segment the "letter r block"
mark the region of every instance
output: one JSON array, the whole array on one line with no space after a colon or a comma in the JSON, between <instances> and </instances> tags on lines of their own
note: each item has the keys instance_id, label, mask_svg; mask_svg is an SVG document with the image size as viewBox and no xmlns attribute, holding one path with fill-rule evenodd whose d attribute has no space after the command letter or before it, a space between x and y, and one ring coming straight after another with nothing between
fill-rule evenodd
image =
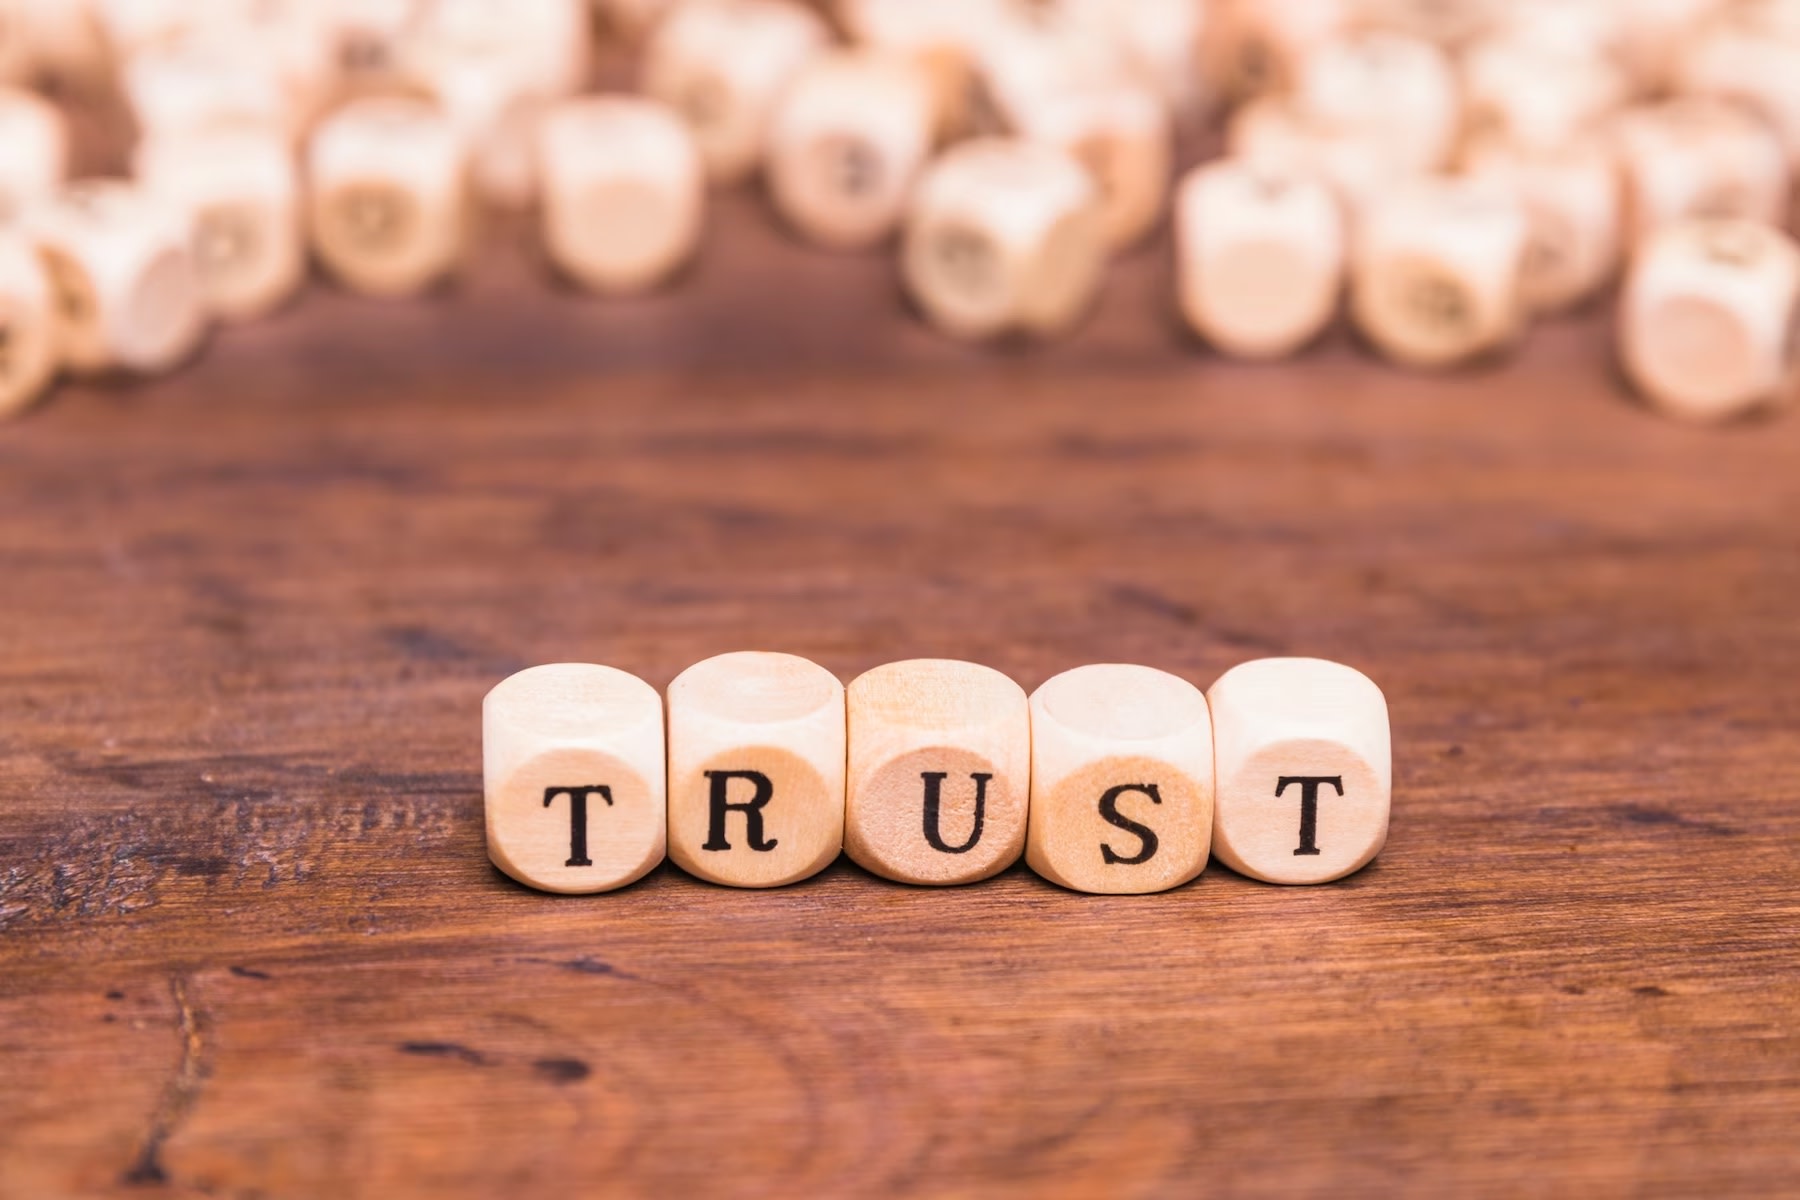
<instances>
[{"instance_id":1,"label":"letter r block","mask_svg":"<svg viewBox=\"0 0 1800 1200\"><path fill-rule=\"evenodd\" d=\"M712 657L685 670L669 686L669 836L671 857L686 871L712 882L741 887L770 887L796 882L817 873L837 858L843 843L846 718L843 684L827 670L801 657L777 653L739 652Z\"/></svg>"},{"instance_id":2,"label":"letter r block","mask_svg":"<svg viewBox=\"0 0 1800 1200\"><path fill-rule=\"evenodd\" d=\"M1007 676L981 665L947 660L913 660L880 666L855 679L847 690L849 737L845 849L856 862L877 875L906 883L944 885L974 882L996 874L1019 858L1025 839L1028 810L1031 734L1028 704L1024 691Z\"/></svg>"},{"instance_id":3,"label":"letter r block","mask_svg":"<svg viewBox=\"0 0 1800 1200\"><path fill-rule=\"evenodd\" d=\"M517 672L491 689L483 703L484 793L489 859L517 881L546 891L581 894L613 890L637 880L663 860L666 842L665 769L662 701L654 689L630 674L606 666L554 663Z\"/></svg>"},{"instance_id":4,"label":"letter r block","mask_svg":"<svg viewBox=\"0 0 1800 1200\"><path fill-rule=\"evenodd\" d=\"M1242 664L1223 675L1208 692L1214 733L1216 792L1213 853L1232 869L1267 882L1294 884L1326 883L1354 872L1374 858L1386 840L1391 796L1391 753L1387 707L1380 689L1351 667L1316 659L1275 657Z\"/></svg>"},{"instance_id":5,"label":"letter r block","mask_svg":"<svg viewBox=\"0 0 1800 1200\"><path fill-rule=\"evenodd\" d=\"M1206 866L1213 825L1213 736L1205 697L1195 686L1171 674L1141 666L1107 664L1079 667L1048 680L1031 697L1032 769L1027 861L1036 873L1066 888L1093 893L1132 894L1167 890L1195 878Z\"/></svg>"}]
</instances>

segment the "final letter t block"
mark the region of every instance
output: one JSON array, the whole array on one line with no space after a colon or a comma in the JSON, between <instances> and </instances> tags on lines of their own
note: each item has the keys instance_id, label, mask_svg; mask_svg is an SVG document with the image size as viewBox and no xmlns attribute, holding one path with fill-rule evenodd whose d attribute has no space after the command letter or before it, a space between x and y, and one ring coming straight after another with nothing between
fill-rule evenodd
<instances>
[{"instance_id":1,"label":"final letter t block","mask_svg":"<svg viewBox=\"0 0 1800 1200\"><path fill-rule=\"evenodd\" d=\"M1027 696L1014 681L986 666L947 660L911 660L877 667L854 680L847 691L849 733L845 849L856 862L878 875L905 883L943 885L970 883L991 877L1015 861L1024 847L1028 810L1031 736Z\"/></svg>"},{"instance_id":2,"label":"final letter t block","mask_svg":"<svg viewBox=\"0 0 1800 1200\"><path fill-rule=\"evenodd\" d=\"M1213 854L1240 873L1268 882L1296 884L1326 883L1352 873L1372 860L1386 841L1391 795L1391 751L1386 701L1376 684L1352 668L1319 659L1273 658L1244 663L1223 675L1208 692L1214 732L1216 795Z\"/></svg>"},{"instance_id":3,"label":"final letter t block","mask_svg":"<svg viewBox=\"0 0 1800 1200\"><path fill-rule=\"evenodd\" d=\"M1032 770L1027 861L1039 875L1072 890L1108 894L1140 894L1170 889L1197 877L1207 862L1213 819L1212 731L1205 696L1191 684L1171 674L1139 665L1101 664L1077 668L1048 680L1031 696Z\"/></svg>"},{"instance_id":4,"label":"final letter t block","mask_svg":"<svg viewBox=\"0 0 1800 1200\"><path fill-rule=\"evenodd\" d=\"M713 882L742 887L772 887L796 882L818 872L836 859L842 846L844 821L845 691L836 676L802 657L777 653L738 652L707 659L685 670L669 686L669 832L671 856L684 870Z\"/></svg>"},{"instance_id":5,"label":"final letter t block","mask_svg":"<svg viewBox=\"0 0 1800 1200\"><path fill-rule=\"evenodd\" d=\"M654 689L630 674L606 666L552 663L513 674L490 691L483 703L484 792L489 857L501 870L526 885L562 894L613 891L640 878L663 860L666 842L665 766L662 701Z\"/></svg>"}]
</instances>

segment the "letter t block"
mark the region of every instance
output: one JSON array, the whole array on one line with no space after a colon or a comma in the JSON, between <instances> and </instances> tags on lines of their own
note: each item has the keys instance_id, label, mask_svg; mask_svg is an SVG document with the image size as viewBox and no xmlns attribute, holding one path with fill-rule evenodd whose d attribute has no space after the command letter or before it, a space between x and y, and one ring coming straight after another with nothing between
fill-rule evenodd
<instances>
[{"instance_id":1,"label":"letter t block","mask_svg":"<svg viewBox=\"0 0 1800 1200\"><path fill-rule=\"evenodd\" d=\"M1019 684L989 667L948 660L912 660L879 666L854 680L847 691L849 735L845 849L856 862L878 875L905 883L947 885L985 880L1015 862L1024 847L1028 811L1031 738L1028 702Z\"/></svg>"},{"instance_id":2,"label":"letter t block","mask_svg":"<svg viewBox=\"0 0 1800 1200\"><path fill-rule=\"evenodd\" d=\"M1385 843L1390 809L1391 757L1387 704L1377 685L1350 667L1317 659L1275 658L1244 663L1223 675L1208 692L1214 731L1216 794L1213 854L1236 871L1272 883L1303 884L1329 882L1354 872L1372 860Z\"/></svg>"},{"instance_id":3,"label":"letter t block","mask_svg":"<svg viewBox=\"0 0 1800 1200\"><path fill-rule=\"evenodd\" d=\"M607 892L637 880L663 860L666 842L665 770L662 702L655 690L634 676L609 667L584 664L550 664L517 672L494 687L483 702L484 793L489 857L496 866L520 882L553 893Z\"/></svg>"},{"instance_id":4,"label":"letter t block","mask_svg":"<svg viewBox=\"0 0 1800 1200\"><path fill-rule=\"evenodd\" d=\"M689 667L669 685L669 833L671 858L686 871L712 882L741 887L774 887L808 878L833 862L842 848L844 820L845 714L844 687L832 673L800 656L739 651L714 657Z\"/></svg>"}]
</instances>

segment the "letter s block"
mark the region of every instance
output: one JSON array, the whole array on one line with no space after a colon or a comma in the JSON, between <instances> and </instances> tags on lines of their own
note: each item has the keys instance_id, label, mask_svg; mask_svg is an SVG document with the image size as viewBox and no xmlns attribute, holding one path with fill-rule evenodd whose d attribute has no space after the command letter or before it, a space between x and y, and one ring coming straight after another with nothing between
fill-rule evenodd
<instances>
[{"instance_id":1,"label":"letter s block","mask_svg":"<svg viewBox=\"0 0 1800 1200\"><path fill-rule=\"evenodd\" d=\"M1272 658L1245 663L1224 674L1207 693L1213 723L1216 789L1213 854L1240 873L1268 882L1294 884L1323 883L1349 875L1372 860L1385 843L1390 808L1391 756L1387 707L1379 687L1358 671L1336 663L1308 658Z\"/></svg>"},{"instance_id":2,"label":"letter s block","mask_svg":"<svg viewBox=\"0 0 1800 1200\"><path fill-rule=\"evenodd\" d=\"M669 833L671 856L684 870L713 882L742 887L771 887L795 882L817 873L836 859L843 843L846 722L844 688L834 675L804 658L786 654L742 652L712 657L685 670L669 686Z\"/></svg>"},{"instance_id":3,"label":"letter s block","mask_svg":"<svg viewBox=\"0 0 1800 1200\"><path fill-rule=\"evenodd\" d=\"M666 842L664 735L662 700L651 686L623 671L590 664L554 664L530 668L508 677L489 692L483 703L484 792L489 859L517 881L550 892L587 893L613 890L639 879L663 860Z\"/></svg>"},{"instance_id":4,"label":"letter s block","mask_svg":"<svg viewBox=\"0 0 1800 1200\"><path fill-rule=\"evenodd\" d=\"M848 690L848 766L845 849L856 862L876 874L905 883L943 885L975 882L999 873L1018 858L1024 845L1028 812L1031 731L1027 698L1017 683L986 666L950 660L911 660L880 666L854 679Z\"/></svg>"},{"instance_id":5,"label":"letter s block","mask_svg":"<svg viewBox=\"0 0 1800 1200\"><path fill-rule=\"evenodd\" d=\"M1143 666L1104 664L1079 667L1048 680L1031 697L1032 769L1027 861L1036 873L1064 887L1090 893L1137 894L1167 890L1195 878L1206 865L1213 827L1213 734L1204 695L1193 685L1173 675Z\"/></svg>"}]
</instances>

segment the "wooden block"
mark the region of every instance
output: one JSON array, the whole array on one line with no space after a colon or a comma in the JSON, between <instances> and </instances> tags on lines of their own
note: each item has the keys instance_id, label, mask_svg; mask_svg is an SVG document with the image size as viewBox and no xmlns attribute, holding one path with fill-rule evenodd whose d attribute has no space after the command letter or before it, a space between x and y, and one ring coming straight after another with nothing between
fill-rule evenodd
<instances>
[{"instance_id":1,"label":"wooden block","mask_svg":"<svg viewBox=\"0 0 1800 1200\"><path fill-rule=\"evenodd\" d=\"M545 891L574 894L610 891L638 880L663 860L666 842L664 727L662 698L645 682L614 668L587 664L554 664L528 668L509 677L489 691L483 703L483 768L488 853L495 866L520 882Z\"/></svg>"},{"instance_id":2,"label":"wooden block","mask_svg":"<svg viewBox=\"0 0 1800 1200\"><path fill-rule=\"evenodd\" d=\"M1628 242L1636 244L1667 223L1691 217L1744 218L1778 225L1786 218L1789 200L1789 176L1784 151L1777 136L1758 118L1728 102L1706 97L1685 97L1624 113L1615 125L1616 146L1627 195Z\"/></svg>"},{"instance_id":3,"label":"wooden block","mask_svg":"<svg viewBox=\"0 0 1800 1200\"><path fill-rule=\"evenodd\" d=\"M1173 130L1168 111L1156 95L1137 83L1122 80L1052 89L1039 102L1022 111L1017 128L1025 137L1064 150L1087 169L1098 191L1101 218L1108 244L1113 249L1125 248L1143 239L1159 221L1170 187L1173 153Z\"/></svg>"},{"instance_id":4,"label":"wooden block","mask_svg":"<svg viewBox=\"0 0 1800 1200\"><path fill-rule=\"evenodd\" d=\"M1484 41L1470 49L1461 60L1465 136L1472 141L1493 141L1534 152L1559 152L1596 131L1603 121L1619 111L1629 97L1628 81L1623 71L1587 54L1553 49L1522 39Z\"/></svg>"},{"instance_id":5,"label":"wooden block","mask_svg":"<svg viewBox=\"0 0 1800 1200\"><path fill-rule=\"evenodd\" d=\"M1216 788L1212 855L1236 871L1268 883L1320 884L1346 876L1372 861L1387 839L1391 794L1391 754L1387 707L1380 689L1364 675L1346 666L1317 659L1275 658L1244 663L1223 675L1207 692L1213 726Z\"/></svg>"},{"instance_id":6,"label":"wooden block","mask_svg":"<svg viewBox=\"0 0 1800 1200\"><path fill-rule=\"evenodd\" d=\"M1424 40L1386 33L1368 32L1321 44L1299 61L1294 88L1294 106L1303 117L1324 127L1386 142L1394 156L1421 171L1437 170L1449 162L1461 124L1459 89L1454 69L1444 52Z\"/></svg>"},{"instance_id":7,"label":"wooden block","mask_svg":"<svg viewBox=\"0 0 1800 1200\"><path fill-rule=\"evenodd\" d=\"M22 413L48 388L54 377L59 355L54 299L46 272L26 239L11 231L0 233L0 420Z\"/></svg>"},{"instance_id":8,"label":"wooden block","mask_svg":"<svg viewBox=\"0 0 1800 1200\"><path fill-rule=\"evenodd\" d=\"M244 127L275 131L289 138L297 134L301 120L279 75L250 39L210 30L146 45L124 62L120 82L140 136L173 139L229 128Z\"/></svg>"},{"instance_id":9,"label":"wooden block","mask_svg":"<svg viewBox=\"0 0 1800 1200\"><path fill-rule=\"evenodd\" d=\"M937 885L964 884L991 877L1014 862L1023 850L1028 817L1031 738L1028 700L1020 687L1001 673L977 664L946 660L911 660L880 666L858 677L848 688L848 770L844 850L871 872L900 882Z\"/></svg>"},{"instance_id":10,"label":"wooden block","mask_svg":"<svg viewBox=\"0 0 1800 1200\"><path fill-rule=\"evenodd\" d=\"M1194 879L1206 866L1213 827L1212 731L1205 698L1195 686L1168 673L1141 666L1107 664L1079 667L1048 680L1030 698L1032 750L1031 793L1026 858L1033 871L1066 888L1091 893L1138 894L1167 890Z\"/></svg>"},{"instance_id":11,"label":"wooden block","mask_svg":"<svg viewBox=\"0 0 1800 1200\"><path fill-rule=\"evenodd\" d=\"M67 126L58 108L23 88L0 87L0 227L18 220L31 205L50 197L65 180L69 155Z\"/></svg>"},{"instance_id":12,"label":"wooden block","mask_svg":"<svg viewBox=\"0 0 1800 1200\"><path fill-rule=\"evenodd\" d=\"M1516 0L1359 0L1356 6L1358 23L1362 27L1401 35L1451 50L1463 47L1488 33Z\"/></svg>"},{"instance_id":13,"label":"wooden block","mask_svg":"<svg viewBox=\"0 0 1800 1200\"><path fill-rule=\"evenodd\" d=\"M1464 175L1480 184L1515 196L1524 209L1528 235L1519 279L1522 297L1527 309L1537 313L1558 313L1590 298L1612 279L1620 260L1622 244L1623 197L1614 159L1599 138L1589 137L1571 142L1559 149L1526 150L1513 143L1491 138L1470 144L1464 155Z\"/></svg>"},{"instance_id":14,"label":"wooden block","mask_svg":"<svg viewBox=\"0 0 1800 1200\"><path fill-rule=\"evenodd\" d=\"M1638 391L1661 412L1690 420L1718 420L1792 401L1800 351L1800 246L1778 230L1747 221L1697 219L1665 225L1640 248L1627 277L1617 324L1621 365Z\"/></svg>"},{"instance_id":15,"label":"wooden block","mask_svg":"<svg viewBox=\"0 0 1800 1200\"><path fill-rule=\"evenodd\" d=\"M1800 5L1750 4L1727 6L1711 16L1692 39L1681 44L1673 70L1676 86L1683 92L1736 102L1761 116L1780 138L1791 166L1800 166Z\"/></svg>"},{"instance_id":16,"label":"wooden block","mask_svg":"<svg viewBox=\"0 0 1800 1200\"><path fill-rule=\"evenodd\" d=\"M652 99L615 95L562 101L546 114L539 135L539 160L544 182L542 233L549 256L564 271L588 288L604 292L628 292L654 286L690 259L700 240L705 201L705 183L701 160L686 125L665 105Z\"/></svg>"},{"instance_id":17,"label":"wooden block","mask_svg":"<svg viewBox=\"0 0 1800 1200\"><path fill-rule=\"evenodd\" d=\"M842 847L844 834L846 726L844 687L834 675L806 659L786 654L742 652L712 657L685 670L668 690L670 855L684 870L713 882L741 887L773 887L804 880L835 861Z\"/></svg>"},{"instance_id":18,"label":"wooden block","mask_svg":"<svg viewBox=\"0 0 1800 1200\"><path fill-rule=\"evenodd\" d=\"M1700 36L1706 25L1722 7L1721 0L1629 0L1617 6L1621 13L1619 57L1633 81L1635 93L1641 96L1665 95L1676 85L1678 64L1684 50Z\"/></svg>"},{"instance_id":19,"label":"wooden block","mask_svg":"<svg viewBox=\"0 0 1800 1200\"><path fill-rule=\"evenodd\" d=\"M112 56L92 0L12 0L0 4L0 20L10 14L29 51L33 75L41 82L47 82L58 95L93 98L111 84L114 68Z\"/></svg>"},{"instance_id":20,"label":"wooden block","mask_svg":"<svg viewBox=\"0 0 1800 1200\"><path fill-rule=\"evenodd\" d=\"M675 108L690 125L710 177L721 182L744 178L757 166L765 151L768 121L782 93L805 62L824 48L830 39L824 23L810 10L778 0L686 0L658 25L645 44L641 90Z\"/></svg>"},{"instance_id":21,"label":"wooden block","mask_svg":"<svg viewBox=\"0 0 1800 1200\"><path fill-rule=\"evenodd\" d=\"M902 246L902 275L911 295L934 325L958 337L983 338L1009 333L1045 336L1065 331L1085 313L1095 296L1106 257L1106 239L1095 188L1087 172L1071 157L1055 148L1012 139L977 139L954 146L928 169L915 193Z\"/></svg>"},{"instance_id":22,"label":"wooden block","mask_svg":"<svg viewBox=\"0 0 1800 1200\"><path fill-rule=\"evenodd\" d=\"M1109 42L1134 82L1151 90L1168 111L1182 121L1201 116L1210 96L1206 87L1207 71L1203 56L1210 14L1216 10L1194 0L1055 0L1054 9L1066 23L1086 38Z\"/></svg>"},{"instance_id":23,"label":"wooden block","mask_svg":"<svg viewBox=\"0 0 1800 1200\"><path fill-rule=\"evenodd\" d=\"M1346 239L1343 214L1329 186L1311 175L1263 167L1228 158L1197 167L1183 179L1176 201L1177 278L1180 309L1192 329L1224 353L1244 358L1275 358L1293 353L1317 336L1335 316L1345 275Z\"/></svg>"},{"instance_id":24,"label":"wooden block","mask_svg":"<svg viewBox=\"0 0 1800 1200\"><path fill-rule=\"evenodd\" d=\"M805 65L779 104L771 121L765 175L774 205L796 230L813 242L839 249L863 248L884 240L898 227L916 179L932 149L935 114L930 78L916 60L873 51L824 54Z\"/></svg>"},{"instance_id":25,"label":"wooden block","mask_svg":"<svg viewBox=\"0 0 1800 1200\"><path fill-rule=\"evenodd\" d=\"M185 215L136 187L118 181L91 180L72 183L30 214L26 226L48 275L55 298L60 351L63 363L75 372L91 374L115 369L148 373L171 369L196 350L207 328L204 300L190 248L190 232Z\"/></svg>"},{"instance_id":26,"label":"wooden block","mask_svg":"<svg viewBox=\"0 0 1800 1200\"><path fill-rule=\"evenodd\" d=\"M1207 22L1202 50L1206 71L1223 97L1234 102L1291 90L1302 60L1325 43L1348 34L1357 18L1352 0L1227 0Z\"/></svg>"},{"instance_id":27,"label":"wooden block","mask_svg":"<svg viewBox=\"0 0 1800 1200\"><path fill-rule=\"evenodd\" d=\"M1351 313L1358 328L1378 350L1393 361L1419 367L1442 367L1464 362L1511 344L1522 331L1526 311L1519 286L1528 231L1524 211L1515 198L1464 180L1431 180L1409 184L1371 207L1358 228L1352 253Z\"/></svg>"},{"instance_id":28,"label":"wooden block","mask_svg":"<svg viewBox=\"0 0 1800 1200\"><path fill-rule=\"evenodd\" d=\"M454 272L463 251L467 210L464 145L450 121L428 102L400 97L366 97L347 104L317 126L308 148L308 219L314 251L334 276L351 289L377 295L408 295L420 292Z\"/></svg>"},{"instance_id":29,"label":"wooden block","mask_svg":"<svg viewBox=\"0 0 1800 1200\"><path fill-rule=\"evenodd\" d=\"M300 225L299 183L292 148L273 131L246 128L155 138L140 144L136 156L136 174L142 185L167 202L182 208L191 221L193 254L207 306L214 316L229 321L251 319L271 312L295 293L305 278L306 260Z\"/></svg>"},{"instance_id":30,"label":"wooden block","mask_svg":"<svg viewBox=\"0 0 1800 1200\"><path fill-rule=\"evenodd\" d=\"M839 21L853 42L888 55L905 58L924 69L933 96L934 134L945 141L966 135L974 119L972 94L980 48L1016 16L1010 0L844 0L836 6Z\"/></svg>"},{"instance_id":31,"label":"wooden block","mask_svg":"<svg viewBox=\"0 0 1800 1200\"><path fill-rule=\"evenodd\" d=\"M1238 109L1227 124L1226 141L1230 155L1265 171L1286 176L1315 176L1328 184L1340 204L1349 227L1354 227L1370 207L1400 184L1423 176L1416 164L1397 150L1393 140L1325 126L1306 117L1288 98L1272 96L1254 100Z\"/></svg>"}]
</instances>

